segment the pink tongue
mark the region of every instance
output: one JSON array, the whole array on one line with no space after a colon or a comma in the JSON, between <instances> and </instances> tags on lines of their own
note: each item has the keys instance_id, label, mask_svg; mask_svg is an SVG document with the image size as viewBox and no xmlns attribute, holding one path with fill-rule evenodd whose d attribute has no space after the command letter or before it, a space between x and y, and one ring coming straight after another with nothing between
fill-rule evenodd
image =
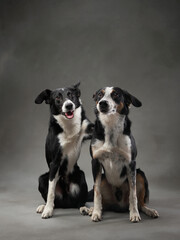
<instances>
[{"instance_id":1,"label":"pink tongue","mask_svg":"<svg viewBox=\"0 0 180 240\"><path fill-rule=\"evenodd\" d=\"M74 116L73 112L68 112L66 113L65 114L65 115L68 119L72 119Z\"/></svg>"}]
</instances>

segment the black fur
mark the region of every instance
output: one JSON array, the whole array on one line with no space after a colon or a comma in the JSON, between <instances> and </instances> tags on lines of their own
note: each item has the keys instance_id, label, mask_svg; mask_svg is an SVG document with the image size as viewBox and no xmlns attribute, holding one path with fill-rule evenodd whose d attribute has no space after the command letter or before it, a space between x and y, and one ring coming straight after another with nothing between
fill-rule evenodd
<instances>
[{"instance_id":1,"label":"black fur","mask_svg":"<svg viewBox=\"0 0 180 240\"><path fill-rule=\"evenodd\" d=\"M144 202L147 203L149 202L149 190L148 181L144 173L141 169L138 168L137 170L137 174L139 174L143 177L145 185L145 193Z\"/></svg>"},{"instance_id":2,"label":"black fur","mask_svg":"<svg viewBox=\"0 0 180 240\"><path fill-rule=\"evenodd\" d=\"M79 169L79 167L77 167L76 171L74 171L72 175L69 176L69 181L68 183L68 181L62 177L58 180L57 184L61 191L63 198L59 197L58 192L56 192L54 203L55 204L55 208L79 208L84 205L84 204L87 200L87 185L85 177L84 172ZM39 186L38 188L45 202L47 201L47 197L49 181L49 172L47 172L39 177ZM70 194L69 193L69 183L70 182L77 183L80 187L80 193L75 197L74 197Z\"/></svg>"},{"instance_id":3,"label":"black fur","mask_svg":"<svg viewBox=\"0 0 180 240\"><path fill-rule=\"evenodd\" d=\"M97 159L92 159L92 169L94 181L95 181L95 180L97 176L100 171L101 164L100 163Z\"/></svg>"},{"instance_id":4,"label":"black fur","mask_svg":"<svg viewBox=\"0 0 180 240\"><path fill-rule=\"evenodd\" d=\"M122 177L126 176L127 172L127 170L126 166L124 166L121 172L120 177L120 178L124 178Z\"/></svg>"}]
</instances>

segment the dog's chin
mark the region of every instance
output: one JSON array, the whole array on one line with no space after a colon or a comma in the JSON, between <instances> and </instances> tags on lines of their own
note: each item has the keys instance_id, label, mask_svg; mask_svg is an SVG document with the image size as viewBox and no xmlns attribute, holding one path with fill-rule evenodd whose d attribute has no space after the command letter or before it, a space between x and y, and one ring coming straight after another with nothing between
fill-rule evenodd
<instances>
[{"instance_id":1,"label":"dog's chin","mask_svg":"<svg viewBox=\"0 0 180 240\"><path fill-rule=\"evenodd\" d=\"M69 112L65 112L64 115L67 119L72 119L74 116L74 111L67 111Z\"/></svg>"},{"instance_id":2,"label":"dog's chin","mask_svg":"<svg viewBox=\"0 0 180 240\"><path fill-rule=\"evenodd\" d=\"M98 111L102 114L107 115L112 115L118 112L114 109L111 110L105 111L102 110Z\"/></svg>"}]
</instances>

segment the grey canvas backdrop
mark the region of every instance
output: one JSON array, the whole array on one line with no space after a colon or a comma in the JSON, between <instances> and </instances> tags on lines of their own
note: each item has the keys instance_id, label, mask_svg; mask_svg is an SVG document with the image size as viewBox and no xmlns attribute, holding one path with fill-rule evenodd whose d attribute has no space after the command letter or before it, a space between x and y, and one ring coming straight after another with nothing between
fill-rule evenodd
<instances>
[{"instance_id":1,"label":"grey canvas backdrop","mask_svg":"<svg viewBox=\"0 0 180 240\"><path fill-rule=\"evenodd\" d=\"M180 47L179 43L180 35L180 1L142 1L138 0L130 1L28 1L6 1L0 0L0 94L1 98L0 105L1 112L0 145L0 190L9 198L9 194L13 192L13 197L18 196L25 201L30 198L34 199L36 204L41 203L41 198L37 191L37 180L39 175L47 171L44 154L44 145L47 132L49 117L49 109L47 104L35 105L34 100L39 93L46 88L53 89L60 87L69 86L80 81L81 98L89 120L94 121L94 103L92 97L94 92L98 89L105 86L117 86L127 90L142 101L142 108L131 108L130 118L133 122L132 129L138 148L137 166L145 171L150 183L150 189L155 200L167 197L179 194L180 167L179 162L179 121L180 111L179 107ZM79 163L80 167L85 171L89 187L92 188L91 160L89 153L89 142L83 145ZM36 207L32 203L32 210Z\"/></svg>"}]
</instances>

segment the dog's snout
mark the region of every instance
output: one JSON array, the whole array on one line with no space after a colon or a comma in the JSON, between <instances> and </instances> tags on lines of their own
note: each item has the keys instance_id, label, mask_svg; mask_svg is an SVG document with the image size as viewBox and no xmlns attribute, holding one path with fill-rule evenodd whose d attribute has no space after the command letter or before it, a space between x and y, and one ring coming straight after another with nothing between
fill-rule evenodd
<instances>
[{"instance_id":1,"label":"dog's snout","mask_svg":"<svg viewBox=\"0 0 180 240\"><path fill-rule=\"evenodd\" d=\"M68 110L72 110L73 106L73 104L71 103L67 103L69 104L66 104L65 108Z\"/></svg>"},{"instance_id":2,"label":"dog's snout","mask_svg":"<svg viewBox=\"0 0 180 240\"><path fill-rule=\"evenodd\" d=\"M100 102L99 103L100 107L106 108L107 106L108 108L108 102L104 100Z\"/></svg>"},{"instance_id":3,"label":"dog's snout","mask_svg":"<svg viewBox=\"0 0 180 240\"><path fill-rule=\"evenodd\" d=\"M108 111L109 107L108 102L104 100L99 102L100 110L100 111L105 113L106 112Z\"/></svg>"}]
</instances>

